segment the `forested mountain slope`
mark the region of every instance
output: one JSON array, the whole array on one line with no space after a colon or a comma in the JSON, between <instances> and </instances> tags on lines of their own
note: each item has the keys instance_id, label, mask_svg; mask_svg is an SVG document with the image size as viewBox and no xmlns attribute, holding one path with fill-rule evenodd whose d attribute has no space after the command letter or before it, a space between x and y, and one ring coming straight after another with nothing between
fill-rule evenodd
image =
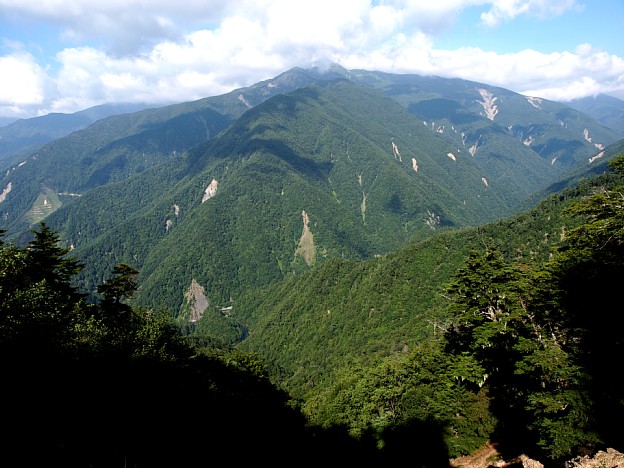
<instances>
[{"instance_id":1,"label":"forested mountain slope","mask_svg":"<svg viewBox=\"0 0 624 468\"><path fill-rule=\"evenodd\" d=\"M186 324L199 322L205 311L227 306L248 288L263 286L333 258L364 259L388 253L411 241L424 240L442 229L476 226L513 214L528 197L548 186L567 169L600 162L605 153L602 142L613 140L615 134L569 107L469 81L346 70L335 65L328 71L293 69L273 79L221 96L103 119L83 130L45 145L28 159L6 171L2 181L0 210L10 238L19 239L34 222L44 219L61 232L63 239L88 266L78 280L89 291L121 260L141 269L142 279L136 303L166 309Z\"/></svg>"},{"instance_id":2,"label":"forested mountain slope","mask_svg":"<svg viewBox=\"0 0 624 468\"><path fill-rule=\"evenodd\" d=\"M330 262L279 285L253 292L245 345L252 342L258 329L272 352L281 350L283 367L261 346L257 354L219 346L213 336L180 336L167 312L131 308L126 301L136 289L137 270L121 262L96 290L102 296L98 304L89 304L70 281L82 267L59 243L58 235L42 222L25 248L5 243L0 232L0 353L7 397L12 403L3 416L10 430L0 460L11 465L128 466L195 466L228 456L242 446L259 454L255 459L285 465L304 455L309 463L327 461L396 464L407 457L423 466L450 466L450 457L465 455L490 440L504 460L542 459L550 466L570 466L581 455L621 451L624 380L612 360L622 354L621 319L616 303L623 271L624 155L611 161L612 172L593 178L548 199L531 212L475 230L455 232L457 243L445 233L373 262ZM422 305L442 313L429 317L433 333L412 345L400 344L392 332ZM422 297L441 295L446 305L441 308L409 297L421 273L435 286ZM457 268L442 264L435 255L444 250L450 265L466 243L477 245ZM270 302L282 304L294 301L269 323L257 312ZM348 307L381 298L377 309L365 310L364 324ZM372 327L380 339L354 351L353 335L363 334L369 340ZM206 437L201 450L188 446L189 431ZM294 350L281 341L289 333L298 345ZM420 333L416 321L400 332ZM389 302L402 305L397 321ZM231 319L243 319L237 308L228 310ZM286 384L296 399L277 389ZM264 367L262 356L269 356L269 368ZM443 284L437 281L455 270ZM170 433L171 426L186 429Z\"/></svg>"},{"instance_id":3,"label":"forested mountain slope","mask_svg":"<svg viewBox=\"0 0 624 468\"><path fill-rule=\"evenodd\" d=\"M63 137L71 133L82 129L103 118L113 115L135 112L150 106L143 104L109 104L92 107L72 114L53 113L28 119L21 119L4 126L0 126L0 167L5 168L18 163L29 157L36 148L56 139Z\"/></svg>"},{"instance_id":4,"label":"forested mountain slope","mask_svg":"<svg viewBox=\"0 0 624 468\"><path fill-rule=\"evenodd\" d=\"M499 163L499 170L503 170L505 162L510 158L515 158L515 149L523 145L553 166L556 171L563 171L581 161L585 162L590 158L599 156L603 148L621 138L619 134L590 117L564 104L536 97L522 95L509 90L482 83L459 79L449 79L433 76L401 75L361 70L352 70L347 73L350 78L378 89L399 102L420 119L431 130L442 134L456 145L458 149L489 160L490 164Z\"/></svg>"},{"instance_id":5,"label":"forested mountain slope","mask_svg":"<svg viewBox=\"0 0 624 468\"><path fill-rule=\"evenodd\" d=\"M1 214L9 234L23 232L64 204L94 188L139 173L215 136L245 111L271 97L320 81L342 78L379 90L398 102L418 118L423 126L450 144L449 157L472 156L481 169L484 183L496 182L516 187L516 197L508 201L518 203L525 194L525 181L534 179L537 159L542 158L550 167L542 169L536 183L551 181L562 171L582 161L601 157L601 149L618 138L617 134L570 107L538 98L526 97L510 91L475 82L414 75L398 75L362 70L347 70L335 64L327 70L293 68L272 79L222 95L104 119L85 129L45 145L35 151L22 153L7 170L0 183L2 189ZM87 109L79 115L91 116Z\"/></svg>"},{"instance_id":6,"label":"forested mountain slope","mask_svg":"<svg viewBox=\"0 0 624 468\"><path fill-rule=\"evenodd\" d=\"M19 153L23 158L7 167L1 182L0 209L4 226L10 234L27 232L29 227L34 225L64 204L87 193L91 189L138 174L215 136L245 111L274 95L297 89L319 78L316 73L296 69L266 81L219 96L126 114L112 116L98 121L86 128L50 142L31 152Z\"/></svg>"},{"instance_id":7,"label":"forested mountain slope","mask_svg":"<svg viewBox=\"0 0 624 468\"><path fill-rule=\"evenodd\" d=\"M570 107L574 108L595 119L624 137L624 100L603 94L595 96L590 96L573 100L567 103Z\"/></svg>"},{"instance_id":8,"label":"forested mountain slope","mask_svg":"<svg viewBox=\"0 0 624 468\"><path fill-rule=\"evenodd\" d=\"M553 248L562 242L566 234L578 221L564 214L563 210L572 202L591 193L602 184L601 180L586 179L577 187L547 197L535 207L521 214L475 227L442 232L423 242L415 242L381 257L361 262L337 258L307 273L291 277L271 287L251 290L234 303L226 322L215 309L199 327L202 332L218 334L219 327L237 320L248 335L240 345L244 349L257 351L283 373L283 383L293 394L301 396L315 388L322 389L344 365L369 365L382 357L405 352L425 340L441 334L449 325L451 317L447 316L449 300L445 291L446 285L472 251L496 248L509 260L531 263L547 261Z\"/></svg>"},{"instance_id":9,"label":"forested mountain slope","mask_svg":"<svg viewBox=\"0 0 624 468\"><path fill-rule=\"evenodd\" d=\"M509 458L527 453L560 467L568 456L612 446L621 451L624 379L613 367L612 358L622 353L621 318L616 304L624 266L622 259L622 201L624 156L614 161L617 172L581 180L578 185L551 196L526 213L479 227L444 233L406 247L384 257L360 262L334 260L308 272L263 289L248 291L227 313L227 320L240 322L244 334L238 348L259 353L269 364L273 379L299 400L315 423L328 426L343 424L361 436L416 419L439 421L451 454L469 451L492 439ZM198 331L215 334L216 327Z\"/></svg>"},{"instance_id":10,"label":"forested mountain slope","mask_svg":"<svg viewBox=\"0 0 624 468\"><path fill-rule=\"evenodd\" d=\"M609 171L608 164L614 158L624 153L624 138L611 144L603 150L601 158L589 161L585 164L579 164L562 173L561 177L553 183L541 190L535 193L525 200L520 206L529 209L540 201L548 196L561 191L566 188L572 187L579 183L580 180L602 174Z\"/></svg>"},{"instance_id":11,"label":"forested mountain slope","mask_svg":"<svg viewBox=\"0 0 624 468\"><path fill-rule=\"evenodd\" d=\"M0 364L3 376L3 397L9 402L3 410L3 423L8 430L3 438L0 462L2 466L94 467L111 468L133 466L156 468L205 466L230 459L243 448L255 461L280 466L289 466L305 453L307 462L321 463L330 456L335 460L355 461L377 459L381 463L390 461L386 450L383 454L373 445L357 443L343 431L326 433L308 425L305 417L292 405L288 395L271 384L262 361L252 354L216 348L204 342L200 347L181 336L169 316L142 309L133 309L125 303L136 287L136 270L126 265L118 265L96 291L101 300L97 305L87 303L71 283L72 278L81 268L67 249L58 245L59 237L43 223L32 234L29 242L23 249L5 242L0 234ZM437 455L444 461L445 450L442 445Z\"/></svg>"},{"instance_id":12,"label":"forested mountain slope","mask_svg":"<svg viewBox=\"0 0 624 468\"><path fill-rule=\"evenodd\" d=\"M59 234L64 249L55 249L47 229L24 249L2 245L2 274L11 280L0 291L7 312L0 319L7 366L26 363L26 387L40 388L42 374L65 399L80 370L100 391L101 376L88 365L113 350L130 378L140 368L154 386L131 380L138 394L150 394L144 415L158 399L148 391L164 387L173 397L195 395L193 378L205 372L168 349L180 330L190 339L244 353L230 356L235 365L264 371L256 356L266 361L272 382L289 392L291 408L300 407L312 425L351 436L364 446L405 459L416 441L436 447L436 454L463 455L488 440L498 441L506 454L528 449L555 461L611 443L621 450L624 381L613 369L613 357L623 354L616 294L622 278L622 188L623 160L616 158L623 141L602 148L593 135L609 140L613 135L569 108L468 82L332 69L331 79L317 81L319 74L296 69L279 77L290 92L281 93L272 81L212 100L109 119L44 147L49 158L31 159L5 173L0 203L6 221L18 241L35 218L44 218ZM133 315L110 272L136 271L140 272L132 303L139 315ZM162 387L161 360L182 365L170 374L192 379L177 395L174 377ZM43 250L55 258L70 251L81 263L47 263L37 256ZM541 133L513 132L539 116ZM60 359L63 376L55 382L47 364ZM152 145L152 161L141 168L139 151ZM54 419L57 407L42 403L33 409ZM28 204L27 185L38 186L40 202ZM233 431L242 417L236 410L234 423L220 413L220 421ZM502 119L512 108L521 117L515 125ZM13 396L29 400L17 377ZM70 275L88 296L85 302L69 282ZM56 441L45 424L37 439ZM64 435L83 440L73 427L63 426ZM108 145L102 160L94 158L99 143ZM220 406L220 395L214 395L204 410ZM53 204L48 212L31 213L31 209ZM530 209L516 213L528 198ZM272 408L283 408L281 394ZM550 194L537 204L536 193ZM78 186L81 192L57 192ZM155 367L135 366L137 359ZM124 431L121 444L133 438Z\"/></svg>"},{"instance_id":13,"label":"forested mountain slope","mask_svg":"<svg viewBox=\"0 0 624 468\"><path fill-rule=\"evenodd\" d=\"M412 238L425 238L443 227L475 225L500 216L511 209L508 200L514 187L484 184L479 168L470 157L449 158L450 146L421 126L401 106L373 90L342 80L276 97L247 112L217 138L139 176L93 191L53 214L48 221L60 227L64 238L98 271L108 271L101 262L130 261L141 268L144 280L136 298L149 304L170 307L177 314L189 285L197 283L204 289L209 302L222 305L248 287L262 285L332 257L365 258L393 250Z\"/></svg>"}]
</instances>

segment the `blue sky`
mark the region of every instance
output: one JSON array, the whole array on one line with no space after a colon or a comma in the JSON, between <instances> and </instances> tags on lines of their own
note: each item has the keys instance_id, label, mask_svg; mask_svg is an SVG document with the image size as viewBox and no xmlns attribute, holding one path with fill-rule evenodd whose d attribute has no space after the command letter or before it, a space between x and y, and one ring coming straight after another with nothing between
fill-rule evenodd
<instances>
[{"instance_id":1,"label":"blue sky","mask_svg":"<svg viewBox=\"0 0 624 468\"><path fill-rule=\"evenodd\" d=\"M0 117L26 118L51 112L73 112L105 102L143 102L159 104L192 100L219 94L272 77L292 67L336 62L345 67L463 78L508 88L516 92L561 101L605 92L624 100L624 0L187 0L178 3L167 0L0 0Z\"/></svg>"},{"instance_id":2,"label":"blue sky","mask_svg":"<svg viewBox=\"0 0 624 468\"><path fill-rule=\"evenodd\" d=\"M624 29L624 0L594 0L592 1L578 2L563 14L542 19L521 15L497 27L489 28L479 24L479 17L484 8L477 6L465 8L462 12L456 27L451 28L436 40L436 46L443 48L452 49L467 45L502 53L510 53L526 49L534 49L546 53L568 50L573 51L579 43L589 43L596 48L624 57L624 40L618 40Z\"/></svg>"}]
</instances>

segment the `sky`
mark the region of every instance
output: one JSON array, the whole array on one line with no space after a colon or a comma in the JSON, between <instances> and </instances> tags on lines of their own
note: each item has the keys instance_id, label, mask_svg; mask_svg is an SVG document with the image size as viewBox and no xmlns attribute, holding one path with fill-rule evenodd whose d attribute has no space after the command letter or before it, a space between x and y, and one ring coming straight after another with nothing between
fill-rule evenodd
<instances>
[{"instance_id":1,"label":"sky","mask_svg":"<svg viewBox=\"0 0 624 468\"><path fill-rule=\"evenodd\" d=\"M102 103L134 102L162 105L218 95L271 78L291 68L319 66L336 63L348 69L362 69L461 78L502 87L531 96L560 101L606 93L624 100L624 0L179 0L0 0L0 118L29 118L53 112L71 113Z\"/></svg>"}]
</instances>

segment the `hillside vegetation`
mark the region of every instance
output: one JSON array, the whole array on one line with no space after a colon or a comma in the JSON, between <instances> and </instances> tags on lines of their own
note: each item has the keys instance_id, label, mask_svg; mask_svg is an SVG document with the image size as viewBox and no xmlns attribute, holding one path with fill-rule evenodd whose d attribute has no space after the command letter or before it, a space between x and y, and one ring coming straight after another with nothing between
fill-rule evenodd
<instances>
[{"instance_id":1,"label":"hillside vegetation","mask_svg":"<svg viewBox=\"0 0 624 468\"><path fill-rule=\"evenodd\" d=\"M596 166L608 158L607 147L618 135L568 106L469 81L353 70L332 66L328 71L292 69L272 79L224 95L102 119L87 128L51 142L5 172L0 183L0 213L8 238L24 246L31 230L41 219L60 232L63 241L86 265L76 280L82 289L92 292L119 261L139 269L143 275L134 302L147 307L164 307L186 325L205 320L203 316L227 308L249 288L261 287L333 259L367 259L386 254L410 242L424 240L442 230L478 226L516 213L530 196L540 193L570 170Z\"/></svg>"},{"instance_id":2,"label":"hillside vegetation","mask_svg":"<svg viewBox=\"0 0 624 468\"><path fill-rule=\"evenodd\" d=\"M85 288L91 289L116 262L123 261L140 268L144 278L136 298L149 307L160 305L179 311L186 290L195 279L205 290L210 303L221 306L247 288L264 285L310 267L310 257L319 262L333 258L367 258L393 250L413 238L427 238L439 228L480 224L512 209L505 196L515 188L504 185L491 188L483 183L480 169L469 156L454 160L447 156L450 147L415 121L400 105L376 92L343 80L322 86L313 86L273 98L250 110L216 138L138 176L94 190L54 213L47 221L56 226L81 257L94 260L83 275ZM304 257L297 254L305 225L303 211L307 217L308 240L313 239L314 256ZM204 197L209 186L215 187L209 198ZM412 157L419 162L418 171L413 168Z\"/></svg>"},{"instance_id":3,"label":"hillside vegetation","mask_svg":"<svg viewBox=\"0 0 624 468\"><path fill-rule=\"evenodd\" d=\"M579 221L565 212L570 203L591 194L605 183L614 184L609 177L579 179L576 185L546 198L534 208L515 216L476 227L440 232L426 241L412 243L386 255L364 261L337 259L329 261L310 272L289 278L271 287L247 291L237 300L225 321L221 313L212 313L212 328L219 322L231 328L233 320L240 322L231 338L237 340L245 327L251 333L240 346L258 351L284 375L282 384L298 397L326 385L326 378L332 379L343 361L365 365L383 355L399 354L411 349L424 340L438 336L452 323L453 316L448 309L449 297L445 290L446 285L472 251L498 249L508 262L545 263L553 254L552 250L564 242L567 234ZM208 323L199 323L199 329L204 330Z\"/></svg>"},{"instance_id":4,"label":"hillside vegetation","mask_svg":"<svg viewBox=\"0 0 624 468\"><path fill-rule=\"evenodd\" d=\"M445 440L452 455L464 454L490 439L500 442L506 456L530 453L542 459L560 460L580 451L611 444L620 447L624 438L618 421L624 411L620 398L624 383L619 372L611 366L611 358L622 354L621 319L617 311L617 288L622 278L623 189L621 176L603 175L545 200L535 209L511 219L472 229L440 235L423 243L412 245L385 257L364 262L331 261L316 270L250 294L236 303L229 318L241 320L248 333L239 348L254 351L268 361L274 379L300 401L310 418L325 427L347 426L353 435L374 433L415 420L433 420L445 427ZM621 172L623 157L611 164Z\"/></svg>"},{"instance_id":5,"label":"hillside vegetation","mask_svg":"<svg viewBox=\"0 0 624 468\"><path fill-rule=\"evenodd\" d=\"M609 164L616 174L605 174L545 201L535 211L473 232L441 234L438 246L450 253L458 249L452 237L475 236L480 247L464 246L470 250L438 284L425 267L411 271L411 280L443 293L444 305L437 307L435 299L425 307L444 312L434 318L431 335L418 330L417 322L412 323L414 344L372 350L367 343L342 345L356 334L347 328L357 317L344 318L352 304L361 304L360 286L372 301L404 289L390 301L401 305L399 314L380 305L364 320L379 332L379 344L389 342L415 307L402 279L422 245L413 245L385 258L358 263L333 261L291 280L281 297L275 296L277 285L267 290L263 301L291 301L291 317L276 316L261 341L264 317L248 318L247 338L240 345L267 343L252 354L201 335L180 336L169 315L129 306L126 301L136 292L138 271L126 264L116 264L112 276L97 287L98 302L90 305L70 281L83 267L59 246L59 237L43 222L26 248L0 243L0 331L1 363L11 406L3 419L11 431L3 458L6 463L76 466L198 466L244 447L256 453L255 459L280 465L302 458L318 463L330 456L337 462L397 463L409 455L422 466L449 466L449 458L467 454L490 439L507 460L525 454L553 465L609 446L621 451L624 379L612 365L614 356L622 356L621 319L614 305L624 269L624 155ZM304 339L296 349L284 349L280 336L305 328L318 337L335 338L309 347ZM565 228L558 241L547 240L553 227ZM188 445L188 439L202 435L201 450ZM262 364L268 349L280 349L282 361L274 355ZM386 260L393 268L373 271ZM317 289L313 303L307 289ZM348 284L357 285L349 294L344 288ZM510 226L522 241L510 237ZM293 393L277 389L285 383ZM288 381L293 373L305 377ZM387 279L375 290L376 280ZM436 244L437 236L423 245ZM299 353L305 357L293 365Z\"/></svg>"},{"instance_id":6,"label":"hillside vegetation","mask_svg":"<svg viewBox=\"0 0 624 468\"><path fill-rule=\"evenodd\" d=\"M144 104L106 104L89 108L72 114L52 113L42 116L26 119L19 119L7 125L0 125L0 166L9 167L27 159L38 148L56 139L63 137L87 127L96 121L114 115L136 112L148 106Z\"/></svg>"},{"instance_id":7,"label":"hillside vegetation","mask_svg":"<svg viewBox=\"0 0 624 468\"><path fill-rule=\"evenodd\" d=\"M0 214L5 228L0 269L0 341L15 408L22 408L47 381L52 391L29 409L10 413L18 455L27 449L21 441L34 420L43 428L36 435L47 451L62 458L75 451L77 464L105 465L108 454L139 466L157 463L154 455L167 439L165 426L186 425L168 444L185 448L162 457L170 463L202 457L187 446L189 434L199 434L213 411L215 423L204 431L225 451L245 446L282 455L313 452L320 458L343 445L345 460L370 459L385 463L405 459L415 441L434 450L423 453L425 465L468 453L487 442L495 443L505 457L526 454L556 464L571 456L610 446L621 449L622 431L612 422L622 416L622 380L608 366L622 353L615 294L622 277L622 141L614 132L569 106L470 81L332 68L327 71L293 69L273 79L220 96L102 119L89 127L49 143L5 171L0 182ZM125 414L146 432L137 438L128 426L111 436L96 421L123 421ZM104 413L88 416L89 398L111 402ZM54 423L66 409L70 416L54 435ZM76 432L72 417L94 431ZM284 437L284 445L271 445L270 437ZM118 390L127 386L134 400Z\"/></svg>"}]
</instances>

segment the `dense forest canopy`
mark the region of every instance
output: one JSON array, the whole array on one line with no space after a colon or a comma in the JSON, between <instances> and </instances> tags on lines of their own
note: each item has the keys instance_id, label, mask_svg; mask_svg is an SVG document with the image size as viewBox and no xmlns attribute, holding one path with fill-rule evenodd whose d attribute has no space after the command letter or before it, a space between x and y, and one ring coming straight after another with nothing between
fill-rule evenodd
<instances>
[{"instance_id":1,"label":"dense forest canopy","mask_svg":"<svg viewBox=\"0 0 624 468\"><path fill-rule=\"evenodd\" d=\"M135 289L137 271L127 265L117 265L113 277L100 286L101 301L90 305L70 282L82 266L68 256L68 250L58 247L59 236L42 223L25 249L2 243L0 253L0 366L2 370L5 405L3 424L8 432L3 439L0 463L6 466L194 466L200 462L222 456L241 444L258 451L270 442L265 434L279 438L284 447L270 457L277 461L304 440L304 424L286 404L286 398L269 384L260 361L251 354L225 353L204 344L201 351L181 337L168 315L132 308L125 302Z\"/></svg>"},{"instance_id":2,"label":"dense forest canopy","mask_svg":"<svg viewBox=\"0 0 624 468\"><path fill-rule=\"evenodd\" d=\"M98 287L99 301L90 304L71 282L82 266L69 256L70 250L59 247L59 235L42 222L24 249L0 240L0 365L5 403L2 422L8 431L2 441L0 464L8 466L122 467L207 466L224 459L239 460L242 453L254 460L285 466L302 457L316 464L330 456L337 461L395 461L401 448L379 451L373 442L361 441L349 436L344 429L325 430L311 426L288 395L271 384L264 364L255 354L222 347L218 338L182 336L170 315L132 307L126 302L136 288L138 271L126 264L117 264L111 278ZM448 456L436 432L437 449L422 456L438 464Z\"/></svg>"},{"instance_id":3,"label":"dense forest canopy","mask_svg":"<svg viewBox=\"0 0 624 468\"><path fill-rule=\"evenodd\" d=\"M223 456L234 457L243 447L254 459L286 464L301 459L319 461L329 455L345 460L391 462L410 456L425 466L443 466L450 457L468 453L490 439L509 457L525 452L552 464L605 447L623 448L624 378L617 364L624 354L618 290L624 276L624 159L623 155L609 163L614 174L603 175L590 195L580 198L566 213L577 221L546 260L512 259L493 244L471 253L446 288L449 317L445 332L404 353L398 353L365 367L344 367L335 381L313 397L297 401L283 391L259 355L219 345L219 337L182 335L169 314L131 306L128 301L137 287L140 272L126 264L117 264L108 280L98 286L94 303L71 282L83 266L69 255L71 250L59 247L59 235L42 222L31 240L24 248L0 241L0 360L7 406L3 420L10 433L3 441L2 461L28 466L35 464L73 466L204 466Z\"/></svg>"},{"instance_id":4,"label":"dense forest canopy","mask_svg":"<svg viewBox=\"0 0 624 468\"><path fill-rule=\"evenodd\" d=\"M353 372L344 372L335 385L308 403L308 410L319 424L345 423L355 435L366 429L381 429L414 420L434 420L445 429L445 441L452 455L460 455L489 440L495 440L507 456L529 453L544 461L559 462L577 453L590 452L605 446L621 447L624 437L621 422L624 411L624 378L613 361L624 355L618 290L624 277L624 186L620 175L595 185L592 194L577 201L566 212L578 221L546 262L506 258L498 248L491 246L472 252L447 288L451 321L445 333L436 340L429 340L407 355L389 357L377 366ZM609 164L612 169L622 175L624 158L620 157Z\"/></svg>"}]
</instances>

